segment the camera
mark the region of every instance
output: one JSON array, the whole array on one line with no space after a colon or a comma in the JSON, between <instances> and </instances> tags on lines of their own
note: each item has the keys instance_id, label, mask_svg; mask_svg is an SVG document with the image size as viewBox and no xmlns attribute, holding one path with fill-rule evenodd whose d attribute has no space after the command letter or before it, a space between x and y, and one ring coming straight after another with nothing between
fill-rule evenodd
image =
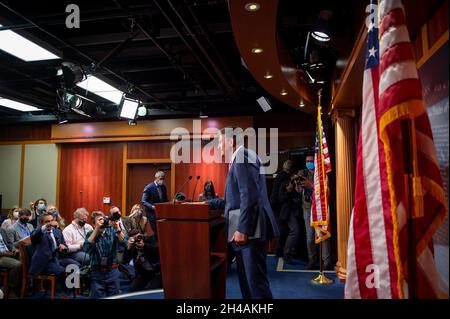
<instances>
[{"instance_id":1,"label":"camera","mask_svg":"<svg viewBox=\"0 0 450 319\"><path fill-rule=\"evenodd\" d=\"M296 184L300 184L302 182L306 180L307 179L303 176L296 176L294 179L294 183Z\"/></svg>"},{"instance_id":2,"label":"camera","mask_svg":"<svg viewBox=\"0 0 450 319\"><path fill-rule=\"evenodd\" d=\"M119 221L121 217L120 213L116 212L113 212L111 216L107 216L103 217L104 222L102 226L102 228L106 228L111 226L109 224L110 221L113 222Z\"/></svg>"},{"instance_id":3,"label":"camera","mask_svg":"<svg viewBox=\"0 0 450 319\"><path fill-rule=\"evenodd\" d=\"M140 242L143 238L143 236L142 235L138 235L137 237L136 235L135 242L135 243Z\"/></svg>"}]
</instances>

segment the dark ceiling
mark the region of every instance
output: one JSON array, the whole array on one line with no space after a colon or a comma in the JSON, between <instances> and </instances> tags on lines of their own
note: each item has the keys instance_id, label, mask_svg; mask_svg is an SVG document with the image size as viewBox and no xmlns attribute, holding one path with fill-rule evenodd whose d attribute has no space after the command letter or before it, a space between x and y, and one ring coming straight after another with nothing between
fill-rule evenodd
<instances>
[{"instance_id":1,"label":"dark ceiling","mask_svg":"<svg viewBox=\"0 0 450 319\"><path fill-rule=\"evenodd\" d=\"M211 116L255 114L262 111L255 100L262 95L268 96L273 108L272 112L299 112L268 95L257 83L243 65L233 37L227 1L121 0L61 1L46 4L42 1L0 1L0 30L9 28L25 36L37 39L62 52L63 60L25 62L0 50L0 95L44 108L43 112L24 113L0 107L0 117L4 123L55 121L57 106L56 90L58 83L55 76L57 67L64 61L74 62L97 74L122 91L132 88L134 93L144 102L149 112L146 118L189 117L198 116L201 111ZM278 31L298 67L306 68L318 57L327 67L316 76L326 81L323 85L313 87L314 90L324 87L326 107L329 100L331 79L337 77L345 65L364 15L364 1L317 1L282 0L279 5ZM311 41L305 56L306 35L322 10L332 11L331 21L333 40L328 47L319 46ZM97 121L118 119L118 107L104 99L80 90L79 93L95 101L98 107L92 119ZM79 4L81 23L79 30L66 28L66 6L71 3ZM77 114L70 114L69 121L83 121L88 119Z\"/></svg>"}]
</instances>

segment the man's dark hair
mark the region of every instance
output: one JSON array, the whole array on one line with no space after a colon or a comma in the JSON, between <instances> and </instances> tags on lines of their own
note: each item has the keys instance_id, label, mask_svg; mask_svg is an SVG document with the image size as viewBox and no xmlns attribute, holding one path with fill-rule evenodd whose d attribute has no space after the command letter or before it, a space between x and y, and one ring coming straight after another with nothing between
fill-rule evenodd
<instances>
[{"instance_id":1,"label":"man's dark hair","mask_svg":"<svg viewBox=\"0 0 450 319\"><path fill-rule=\"evenodd\" d=\"M135 229L133 229L128 232L128 237L132 237L140 233L139 230Z\"/></svg>"},{"instance_id":2,"label":"man's dark hair","mask_svg":"<svg viewBox=\"0 0 450 319\"><path fill-rule=\"evenodd\" d=\"M96 217L100 217L99 216L103 217L106 215L103 212L99 211L96 211L92 212L91 218L91 221L94 225Z\"/></svg>"},{"instance_id":3,"label":"man's dark hair","mask_svg":"<svg viewBox=\"0 0 450 319\"><path fill-rule=\"evenodd\" d=\"M315 156L315 153L312 151L308 151L305 156L305 158L310 156L313 157Z\"/></svg>"},{"instance_id":4,"label":"man's dark hair","mask_svg":"<svg viewBox=\"0 0 450 319\"><path fill-rule=\"evenodd\" d=\"M53 220L55 217L56 216L54 216L48 212L46 212L42 214L41 217L40 221L42 225L44 217L49 216L51 216Z\"/></svg>"},{"instance_id":5,"label":"man's dark hair","mask_svg":"<svg viewBox=\"0 0 450 319\"><path fill-rule=\"evenodd\" d=\"M18 214L19 216L19 218L23 216L31 216L31 211L29 209L25 208L19 208Z\"/></svg>"}]
</instances>

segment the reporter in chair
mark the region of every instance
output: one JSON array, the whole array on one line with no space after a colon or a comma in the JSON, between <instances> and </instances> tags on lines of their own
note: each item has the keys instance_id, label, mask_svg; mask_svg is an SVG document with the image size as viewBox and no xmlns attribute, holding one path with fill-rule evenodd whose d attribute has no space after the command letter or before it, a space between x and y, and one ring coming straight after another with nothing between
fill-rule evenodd
<instances>
[{"instance_id":1,"label":"reporter in chair","mask_svg":"<svg viewBox=\"0 0 450 319\"><path fill-rule=\"evenodd\" d=\"M111 220L100 211L94 211L91 216L92 223L95 225L93 230L87 233L85 241L82 249L89 254L91 270L91 298L102 298L119 294L120 292L120 285L117 255L118 247L125 247L127 238L120 227L118 220Z\"/></svg>"},{"instance_id":2,"label":"reporter in chair","mask_svg":"<svg viewBox=\"0 0 450 319\"><path fill-rule=\"evenodd\" d=\"M135 277L130 285L129 292L144 290L157 289L162 287L162 281L160 269L159 252L157 244L149 237L144 235L137 230L131 230L129 233L128 245L123 259L128 263L132 258L135 270Z\"/></svg>"}]
</instances>

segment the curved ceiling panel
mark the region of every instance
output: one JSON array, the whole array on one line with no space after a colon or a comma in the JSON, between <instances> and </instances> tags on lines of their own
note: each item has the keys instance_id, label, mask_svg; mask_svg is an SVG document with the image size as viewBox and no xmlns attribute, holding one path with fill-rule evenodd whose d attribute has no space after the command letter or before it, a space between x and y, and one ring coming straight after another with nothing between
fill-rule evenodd
<instances>
[{"instance_id":1,"label":"curved ceiling panel","mask_svg":"<svg viewBox=\"0 0 450 319\"><path fill-rule=\"evenodd\" d=\"M248 70L263 88L275 97L286 104L300 110L307 112L311 112L315 110L312 93L306 80L304 72L296 67L288 51L283 44L277 32L277 18L278 0L264 1L234 0L229 2L229 8L233 32L237 46ZM303 101L304 107L299 106Z\"/></svg>"}]
</instances>

